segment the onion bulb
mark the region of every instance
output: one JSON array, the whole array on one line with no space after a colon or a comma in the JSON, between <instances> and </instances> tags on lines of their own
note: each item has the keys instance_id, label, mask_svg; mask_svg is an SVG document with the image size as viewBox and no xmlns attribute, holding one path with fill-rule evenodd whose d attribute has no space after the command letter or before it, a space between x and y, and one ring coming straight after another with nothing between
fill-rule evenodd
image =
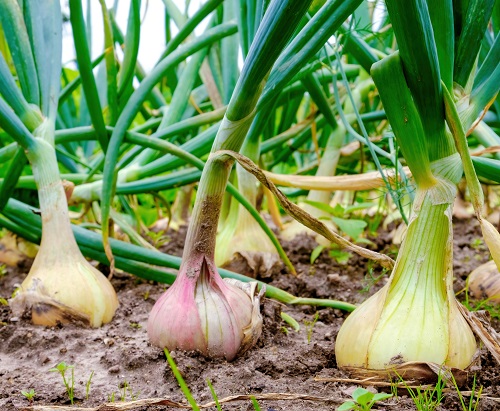
<instances>
[{"instance_id":1,"label":"onion bulb","mask_svg":"<svg viewBox=\"0 0 500 411\"><path fill-rule=\"evenodd\" d=\"M335 350L339 367L349 369L355 374L362 374L372 370L379 370L383 372L409 362L430 363L464 370L470 365L477 350L476 342L471 329L459 310L452 286L452 246L451 203L435 204L427 193L422 203L414 206L415 215L410 223L393 271L388 283L380 290L362 304L347 318L338 335ZM418 374L410 376L418 379ZM404 378L411 378L407 373Z\"/></svg>"},{"instance_id":2,"label":"onion bulb","mask_svg":"<svg viewBox=\"0 0 500 411\"><path fill-rule=\"evenodd\" d=\"M37 184L42 220L42 238L40 247L30 271L11 301L10 305L14 314L19 315L29 311L34 324L54 326L60 323L77 322L93 327L98 327L112 319L118 305L117 295L108 279L86 260L78 247L70 225L66 195L63 183L60 178L54 149L47 142L40 140L28 155Z\"/></svg>"},{"instance_id":3,"label":"onion bulb","mask_svg":"<svg viewBox=\"0 0 500 411\"><path fill-rule=\"evenodd\" d=\"M187 264L183 265L174 284L163 294L153 307L148 322L148 335L154 345L171 350L178 349L189 351L196 351L213 358L224 358L229 361L253 346L261 334L262 326L262 317L259 310L261 298L265 290L255 295L257 283L245 283L235 280L223 280L218 273L214 263L203 254L191 258Z\"/></svg>"},{"instance_id":4,"label":"onion bulb","mask_svg":"<svg viewBox=\"0 0 500 411\"><path fill-rule=\"evenodd\" d=\"M494 260L491 260L472 271L468 278L468 289L472 296L477 299L488 299L488 301L496 304L500 303L500 273Z\"/></svg>"}]
</instances>

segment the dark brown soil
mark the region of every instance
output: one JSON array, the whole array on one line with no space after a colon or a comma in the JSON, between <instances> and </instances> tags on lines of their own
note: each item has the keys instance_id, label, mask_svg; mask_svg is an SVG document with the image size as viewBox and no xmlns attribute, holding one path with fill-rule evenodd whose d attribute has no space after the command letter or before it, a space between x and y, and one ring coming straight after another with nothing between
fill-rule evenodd
<instances>
[{"instance_id":1,"label":"dark brown soil","mask_svg":"<svg viewBox=\"0 0 500 411\"><path fill-rule=\"evenodd\" d=\"M49 328L33 326L27 320L14 318L8 306L0 306L0 410L7 411L24 408L29 405L20 390L36 390L34 405L68 405L69 401L61 376L48 370L62 361L74 366L75 402L79 407L97 406L111 400L118 401L125 395L127 401L138 398L166 397L181 403L184 398L161 350L149 344L145 328L150 310L166 286L139 280L126 274L120 274L112 280L119 297L120 306L113 321L99 329L83 329L72 326ZM211 381L219 399L238 394L291 393L323 397L329 401L279 400L260 400L260 409L270 411L333 410L348 399L356 386L345 382L317 382L314 377L349 378L337 369L334 352L335 337L347 314L335 309L306 306L287 306L269 299L263 302L264 332L256 347L231 363L206 359L196 354L174 352L173 357L198 403L203 404L212 400L206 379ZM339 264L324 250L312 267L309 262L311 251L317 245L310 237L302 237L284 245L299 274L295 277L283 272L266 281L298 296L336 299L358 304L379 289L388 279L379 267L353 255L346 264ZM455 259L456 291L463 289L469 271L488 260L488 253L482 241L477 222L472 220L458 220L455 225ZM483 397L477 410L500 410L500 369L492 357L482 350L482 368L477 375L477 385L483 387ZM16 269L9 268L6 275L0 279L0 297L8 298L17 284L21 283L29 266ZM401 394L375 407L380 410L416 410L411 399ZM462 409L455 392L445 393L444 401L438 410L447 411ZM397 247L392 246L388 235L382 234L373 240L379 250L394 254ZM180 256L185 230L181 230L164 249ZM224 410L254 410L249 399L222 405ZM301 330L295 332L280 319L281 310L298 320ZM140 406L136 410L174 409L170 407ZM86 384L93 371L89 396L86 400ZM318 318L312 329L306 325L312 322L317 310ZM500 331L499 323L495 320L493 324Z\"/></svg>"}]
</instances>

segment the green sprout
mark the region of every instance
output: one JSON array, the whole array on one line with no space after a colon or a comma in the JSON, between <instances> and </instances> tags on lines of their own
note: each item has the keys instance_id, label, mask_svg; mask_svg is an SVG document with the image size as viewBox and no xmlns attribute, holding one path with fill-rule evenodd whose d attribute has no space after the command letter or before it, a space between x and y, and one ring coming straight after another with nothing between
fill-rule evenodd
<instances>
[{"instance_id":1,"label":"green sprout","mask_svg":"<svg viewBox=\"0 0 500 411\"><path fill-rule=\"evenodd\" d=\"M443 399L443 390L445 387L445 383L441 376L442 375L438 375L438 381L434 387L418 387L414 389L409 387L404 384L418 411L432 411L436 410L441 403ZM400 377L401 381L404 382L404 380Z\"/></svg>"},{"instance_id":2,"label":"green sprout","mask_svg":"<svg viewBox=\"0 0 500 411\"><path fill-rule=\"evenodd\" d=\"M94 374L94 371L92 371L86 384L86 400L90 399L89 398L90 389L91 383L92 378Z\"/></svg>"},{"instance_id":3,"label":"green sprout","mask_svg":"<svg viewBox=\"0 0 500 411\"><path fill-rule=\"evenodd\" d=\"M65 386L68 397L72 405L74 404L74 365L68 365L64 362L60 362L56 367L50 369L49 372L57 372L62 376L64 386ZM66 376L66 372L71 368L71 377L67 379Z\"/></svg>"},{"instance_id":4,"label":"green sprout","mask_svg":"<svg viewBox=\"0 0 500 411\"><path fill-rule=\"evenodd\" d=\"M36 393L34 389L32 388L28 391L22 390L21 393L29 402L31 404L32 404L36 395Z\"/></svg>"},{"instance_id":5,"label":"green sprout","mask_svg":"<svg viewBox=\"0 0 500 411\"><path fill-rule=\"evenodd\" d=\"M137 399L140 392L134 393L132 389L132 388L127 380L124 380L123 382L118 385L120 396L120 401L125 402L127 397L127 393L132 401L136 400ZM108 397L110 403L115 401L115 393L114 391L110 397Z\"/></svg>"},{"instance_id":6,"label":"green sprout","mask_svg":"<svg viewBox=\"0 0 500 411\"><path fill-rule=\"evenodd\" d=\"M484 244L482 239L480 238L475 238L471 243L471 247L476 250L482 248L483 244Z\"/></svg>"},{"instance_id":7,"label":"green sprout","mask_svg":"<svg viewBox=\"0 0 500 411\"><path fill-rule=\"evenodd\" d=\"M314 320L308 321L309 320L304 320L304 324L306 328L307 336L307 340L308 344L311 342L314 325L315 325L319 318L319 312L317 311L314 316L313 319Z\"/></svg>"},{"instance_id":8,"label":"green sprout","mask_svg":"<svg viewBox=\"0 0 500 411\"><path fill-rule=\"evenodd\" d=\"M477 385L476 376L474 374L470 397L469 401L467 405L463 395L458 386L458 385L452 373L451 377L454 387L458 395L461 407L463 411L477 411L478 409L483 389L482 384L478 389Z\"/></svg>"},{"instance_id":9,"label":"green sprout","mask_svg":"<svg viewBox=\"0 0 500 411\"><path fill-rule=\"evenodd\" d=\"M378 393L373 393L363 388L357 388L352 394L353 400L346 401L342 405L337 408L337 411L347 411L351 410L356 411L366 411L371 410L373 406L377 401L381 401L392 397L392 394Z\"/></svg>"},{"instance_id":10,"label":"green sprout","mask_svg":"<svg viewBox=\"0 0 500 411\"><path fill-rule=\"evenodd\" d=\"M216 393L210 380L210 379L207 378L206 381L211 393L212 397L213 398L216 405L218 411L222 411L222 409L219 402L218 397Z\"/></svg>"}]
</instances>

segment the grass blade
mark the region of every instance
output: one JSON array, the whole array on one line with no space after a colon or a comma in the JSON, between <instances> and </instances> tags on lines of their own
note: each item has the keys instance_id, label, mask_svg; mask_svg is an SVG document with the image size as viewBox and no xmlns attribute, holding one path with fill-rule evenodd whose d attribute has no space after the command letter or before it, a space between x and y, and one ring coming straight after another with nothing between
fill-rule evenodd
<instances>
[{"instance_id":1,"label":"grass blade","mask_svg":"<svg viewBox=\"0 0 500 411\"><path fill-rule=\"evenodd\" d=\"M182 376L178 369L167 348L164 348L164 352L167 359L169 365L175 377L176 378L181 389L193 410L198 411L200 410L196 402Z\"/></svg>"}]
</instances>

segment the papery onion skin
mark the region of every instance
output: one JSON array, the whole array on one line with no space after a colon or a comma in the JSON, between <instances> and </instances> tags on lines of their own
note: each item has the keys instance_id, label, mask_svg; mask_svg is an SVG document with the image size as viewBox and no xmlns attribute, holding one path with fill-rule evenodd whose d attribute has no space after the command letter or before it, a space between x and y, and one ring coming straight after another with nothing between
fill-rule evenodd
<instances>
[{"instance_id":1,"label":"papery onion skin","mask_svg":"<svg viewBox=\"0 0 500 411\"><path fill-rule=\"evenodd\" d=\"M80 262L73 261L50 268L39 260L39 264L34 264L30 273L22 284L15 297L10 304L14 312L21 313L30 310L33 324L48 326L54 326L67 323L80 323L85 326L98 327L111 321L118 306L118 301L113 287L103 275L86 261Z\"/></svg>"}]
</instances>

